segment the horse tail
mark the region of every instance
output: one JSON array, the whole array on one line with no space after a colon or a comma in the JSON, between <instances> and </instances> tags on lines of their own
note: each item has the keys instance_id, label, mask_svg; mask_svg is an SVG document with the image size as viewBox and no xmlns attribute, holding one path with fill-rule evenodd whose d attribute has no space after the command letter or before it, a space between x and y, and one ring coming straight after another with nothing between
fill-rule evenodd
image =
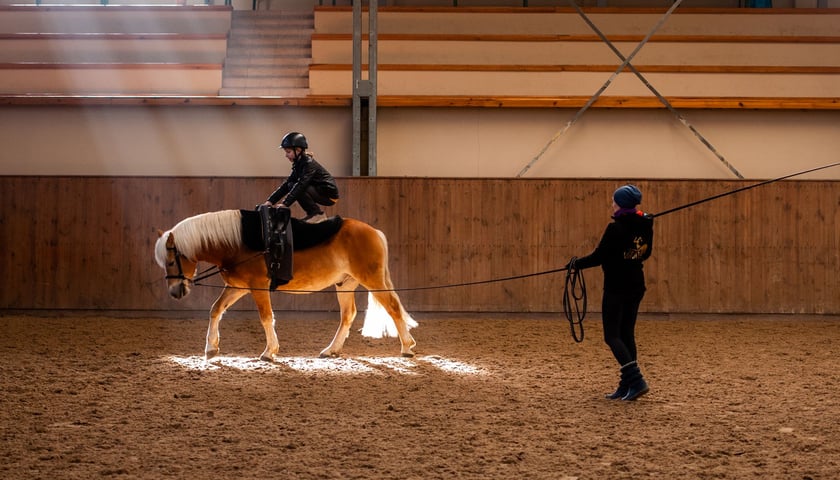
<instances>
[{"instance_id":1,"label":"horse tail","mask_svg":"<svg viewBox=\"0 0 840 480\"><path fill-rule=\"evenodd\" d=\"M368 306L365 314L363 326L361 330L361 335L370 338L397 337L398 333L394 319L388 313L372 292L368 292ZM408 328L410 329L419 325L406 311L400 303L400 310Z\"/></svg>"},{"instance_id":2,"label":"horse tail","mask_svg":"<svg viewBox=\"0 0 840 480\"><path fill-rule=\"evenodd\" d=\"M370 290L368 293L368 306L365 314L363 326L360 333L364 336L372 338L393 337L398 336L395 321L376 297ZM401 315L409 329L419 325L407 312L404 308L395 291L390 277L387 240L383 232L375 229L376 232L381 241L384 253L383 258L383 273L384 279L383 283L387 289L387 293L395 299Z\"/></svg>"}]
</instances>

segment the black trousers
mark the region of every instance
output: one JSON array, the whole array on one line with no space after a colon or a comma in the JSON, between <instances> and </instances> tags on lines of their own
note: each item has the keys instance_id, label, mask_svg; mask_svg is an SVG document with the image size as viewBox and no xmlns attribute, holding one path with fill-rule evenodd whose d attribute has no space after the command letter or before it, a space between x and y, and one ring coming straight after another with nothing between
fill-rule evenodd
<instances>
[{"instance_id":1,"label":"black trousers","mask_svg":"<svg viewBox=\"0 0 840 480\"><path fill-rule=\"evenodd\" d=\"M604 292L602 300L602 316L604 336L604 340L611 350L619 365L625 365L637 359L637 354L635 338L635 328L639 307L644 295L644 291L639 292L621 293Z\"/></svg>"},{"instance_id":2,"label":"black trousers","mask_svg":"<svg viewBox=\"0 0 840 480\"><path fill-rule=\"evenodd\" d=\"M325 187L318 188L314 186L310 186L298 196L297 201L300 205L307 215L315 215L323 213L318 205L331 206L335 204L338 197L337 190Z\"/></svg>"}]
</instances>

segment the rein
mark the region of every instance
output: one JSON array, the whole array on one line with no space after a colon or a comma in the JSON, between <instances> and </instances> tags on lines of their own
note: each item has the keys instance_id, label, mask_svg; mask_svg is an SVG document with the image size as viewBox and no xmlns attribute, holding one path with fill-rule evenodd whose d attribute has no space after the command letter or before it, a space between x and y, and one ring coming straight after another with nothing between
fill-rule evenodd
<instances>
[{"instance_id":1,"label":"rein","mask_svg":"<svg viewBox=\"0 0 840 480\"><path fill-rule=\"evenodd\" d=\"M174 252L175 260L178 270L178 275L165 275L164 279L177 279L189 282L197 286L208 286L210 285L200 284L198 282L219 274L223 271L220 267L213 265L200 272L192 279L187 278L184 274L181 262L181 256L182 256L176 247L167 247L166 250ZM254 255L232 265L231 268L241 264L246 263L263 254L259 253Z\"/></svg>"}]
</instances>

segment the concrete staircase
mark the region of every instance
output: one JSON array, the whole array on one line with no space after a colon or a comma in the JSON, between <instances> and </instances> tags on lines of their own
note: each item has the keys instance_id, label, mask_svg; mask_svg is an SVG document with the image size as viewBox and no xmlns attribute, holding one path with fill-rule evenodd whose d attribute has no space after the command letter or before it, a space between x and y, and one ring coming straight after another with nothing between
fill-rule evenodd
<instances>
[{"instance_id":1,"label":"concrete staircase","mask_svg":"<svg viewBox=\"0 0 840 480\"><path fill-rule=\"evenodd\" d=\"M223 71L222 86L219 94L223 96L280 96L301 97L309 94L309 66L311 62L311 36L314 31L314 15L312 11L288 12L273 10L250 11L234 10Z\"/></svg>"}]
</instances>

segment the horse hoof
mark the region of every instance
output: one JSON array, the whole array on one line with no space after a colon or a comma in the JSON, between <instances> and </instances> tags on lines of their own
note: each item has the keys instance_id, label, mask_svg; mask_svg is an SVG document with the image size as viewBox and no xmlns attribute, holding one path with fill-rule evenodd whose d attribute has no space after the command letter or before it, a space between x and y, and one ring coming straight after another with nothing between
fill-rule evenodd
<instances>
[{"instance_id":1,"label":"horse hoof","mask_svg":"<svg viewBox=\"0 0 840 480\"><path fill-rule=\"evenodd\" d=\"M405 358L413 358L415 357L415 353L411 351L407 352L405 352L401 353L401 356Z\"/></svg>"},{"instance_id":2,"label":"horse hoof","mask_svg":"<svg viewBox=\"0 0 840 480\"><path fill-rule=\"evenodd\" d=\"M205 351L205 360L210 360L218 355L219 351L218 349L214 350Z\"/></svg>"},{"instance_id":3,"label":"horse hoof","mask_svg":"<svg viewBox=\"0 0 840 480\"><path fill-rule=\"evenodd\" d=\"M324 351L323 351L319 354L319 358L337 358L339 357L339 353L335 352L331 352L327 350Z\"/></svg>"},{"instance_id":4,"label":"horse hoof","mask_svg":"<svg viewBox=\"0 0 840 480\"><path fill-rule=\"evenodd\" d=\"M275 361L273 355L262 354L259 358L260 360L265 362L274 363Z\"/></svg>"}]
</instances>

